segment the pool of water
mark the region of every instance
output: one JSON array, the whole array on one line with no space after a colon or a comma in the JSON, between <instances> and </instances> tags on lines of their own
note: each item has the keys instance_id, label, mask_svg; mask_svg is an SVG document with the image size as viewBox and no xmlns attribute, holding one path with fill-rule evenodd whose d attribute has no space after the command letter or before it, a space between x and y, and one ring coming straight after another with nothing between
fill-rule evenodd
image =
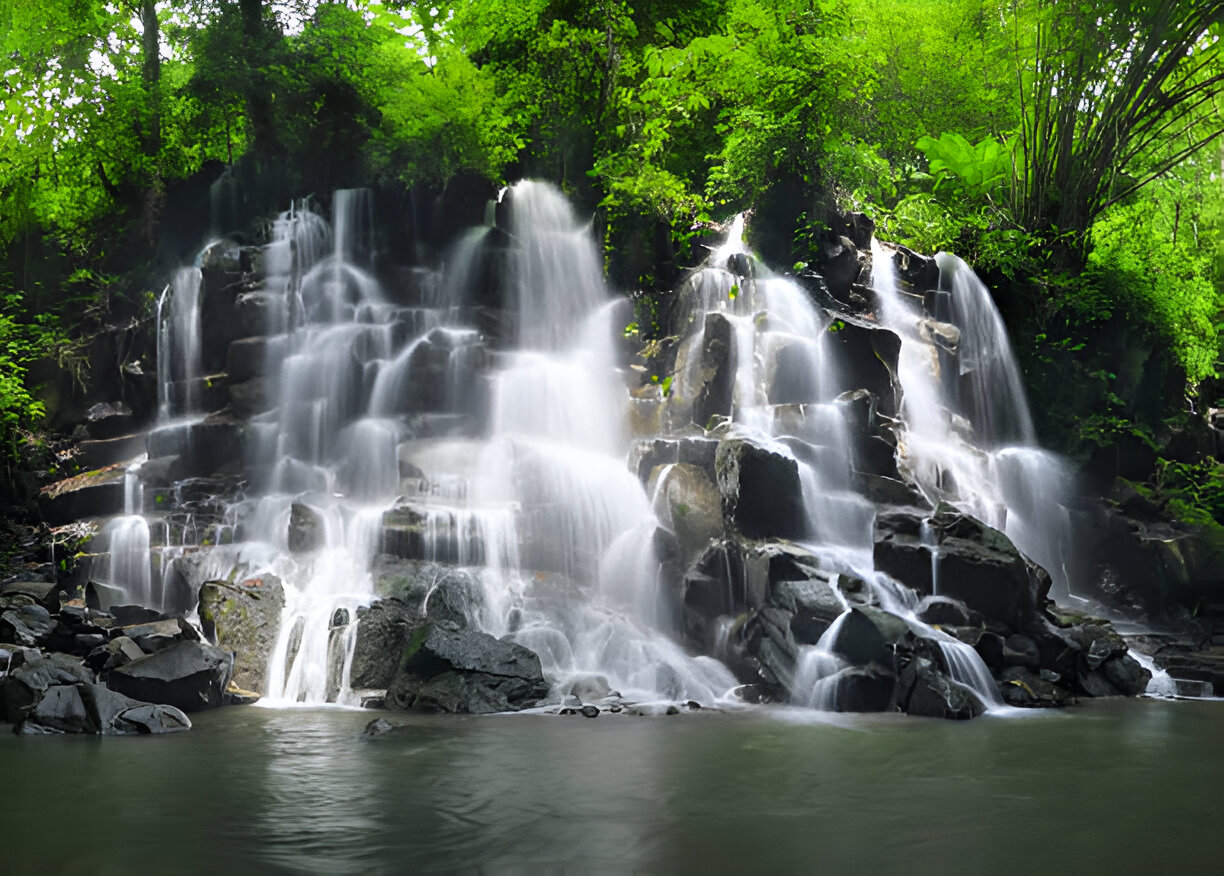
<instances>
[{"instance_id":1,"label":"pool of water","mask_svg":"<svg viewBox=\"0 0 1224 876\"><path fill-rule=\"evenodd\" d=\"M170 737L109 739L0 736L0 775L5 786L0 873L356 873L446 871L959 873L964 872L1173 872L1190 866L1203 873L1219 867L1219 807L1224 788L1224 703L1114 699L1067 710L955 723L890 715L817 720L809 713L772 709L648 718L608 715L596 719L536 715L463 717L388 715L400 728L383 738L362 737L371 712L234 708L195 716L195 730Z\"/></svg>"}]
</instances>

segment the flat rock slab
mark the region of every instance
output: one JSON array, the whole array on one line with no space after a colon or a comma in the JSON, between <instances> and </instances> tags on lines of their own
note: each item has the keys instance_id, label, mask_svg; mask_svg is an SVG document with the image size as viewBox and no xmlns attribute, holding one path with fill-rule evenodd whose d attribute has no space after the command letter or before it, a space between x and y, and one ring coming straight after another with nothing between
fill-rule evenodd
<instances>
[{"instance_id":1,"label":"flat rock slab","mask_svg":"<svg viewBox=\"0 0 1224 876\"><path fill-rule=\"evenodd\" d=\"M222 705L232 670L232 654L202 642L180 641L149 656L114 669L108 674L107 684L111 689L141 701L171 705L185 712L198 711Z\"/></svg>"}]
</instances>

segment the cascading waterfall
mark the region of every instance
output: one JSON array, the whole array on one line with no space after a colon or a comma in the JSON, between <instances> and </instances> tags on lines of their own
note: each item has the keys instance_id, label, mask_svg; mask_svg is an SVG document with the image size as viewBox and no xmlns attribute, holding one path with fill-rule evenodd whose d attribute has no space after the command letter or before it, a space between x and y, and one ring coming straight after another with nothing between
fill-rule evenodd
<instances>
[{"instance_id":1,"label":"cascading waterfall","mask_svg":"<svg viewBox=\"0 0 1224 876\"><path fill-rule=\"evenodd\" d=\"M943 252L937 256L941 291L935 291L936 313L949 319L947 324L933 323L915 302L906 301L898 288L891 252L873 240L873 285L880 300L879 321L902 339L898 375L904 391L903 416L905 427L901 462L933 504L944 500L1006 533L1021 551L1050 572L1053 581L1052 594L1057 598L1070 596L1074 567L1070 505L1074 478L1066 462L1038 446L1020 372L1002 321L986 288L961 259ZM956 348L955 367L943 347Z\"/></svg>"},{"instance_id":2,"label":"cascading waterfall","mask_svg":"<svg viewBox=\"0 0 1224 876\"><path fill-rule=\"evenodd\" d=\"M224 511L225 544L213 546L198 576L275 575L286 587L282 625L268 666L266 701L358 705L367 692L353 689L349 676L362 608L378 598L378 564L458 567L473 585L465 612L472 626L538 653L555 700L576 689L616 692L631 700L723 702L738 680L718 659L689 654L672 548L678 523L668 505L675 465L662 464L644 488L635 458L643 440L746 440L795 465L803 503L785 536L827 573L863 581L875 604L927 641L940 671L993 707L1001 704L994 682L975 649L918 619L918 594L875 568L876 504L864 493L856 464L865 398L838 357L839 322L794 281L771 275L744 246L742 216L732 224L727 239L676 293L687 313L669 386L655 386L653 426L642 428L639 392L631 400L617 342L629 317L604 286L600 257L587 227L555 188L527 181L507 190L484 224L459 237L437 270L387 282L375 276L372 210L368 192L337 191L330 222L300 202L273 221L261 258L264 335L260 336L262 401L245 425L244 492ZM1037 448L1019 374L989 295L961 260L942 254L933 319L899 290L888 251L873 243L879 323L900 337L898 468L932 504L947 501L1010 535L1020 549L1052 572L1058 594L1069 592L1067 478L1057 458ZM201 417L200 270L181 271L159 305L162 429ZM787 684L796 705L840 709L849 666L840 649L854 607L835 586L841 612L814 645L802 645ZM126 570L130 596L158 603L148 563L149 528L135 499L132 511L111 525L111 565L144 551L144 571ZM940 536L927 522L922 530L935 591L939 588ZM736 620L718 619L719 657L729 654ZM707 352L721 349L728 373L711 382ZM739 579L727 554L726 588Z\"/></svg>"}]
</instances>

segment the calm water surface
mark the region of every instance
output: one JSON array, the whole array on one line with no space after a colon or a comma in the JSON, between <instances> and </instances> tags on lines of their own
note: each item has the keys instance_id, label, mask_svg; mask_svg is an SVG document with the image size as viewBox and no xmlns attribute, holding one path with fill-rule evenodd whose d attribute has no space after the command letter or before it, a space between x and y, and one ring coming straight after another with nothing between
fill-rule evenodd
<instances>
[{"instance_id":1,"label":"calm water surface","mask_svg":"<svg viewBox=\"0 0 1224 876\"><path fill-rule=\"evenodd\" d=\"M1117 700L1065 711L956 723L891 716L855 717L827 724L793 712L694 713L658 718L517 716L473 718L389 716L403 728L384 738L362 738L370 712L234 708L198 715L192 732L164 738L23 738L0 733L0 770L7 798L0 820L0 872L13 874L150 873L407 873L420 871L517 872L951 873L1110 872L1219 872L1222 862L1219 812L1224 789L1224 703Z\"/></svg>"}]
</instances>

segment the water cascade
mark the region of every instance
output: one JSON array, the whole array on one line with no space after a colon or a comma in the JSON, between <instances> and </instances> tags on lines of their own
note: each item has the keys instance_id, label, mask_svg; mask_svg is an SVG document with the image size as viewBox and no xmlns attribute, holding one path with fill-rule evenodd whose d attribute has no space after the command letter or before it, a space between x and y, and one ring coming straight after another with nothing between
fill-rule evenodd
<instances>
[{"instance_id":1,"label":"water cascade","mask_svg":"<svg viewBox=\"0 0 1224 876\"><path fill-rule=\"evenodd\" d=\"M1006 533L1022 551L1052 574L1054 597L1070 597L1074 571L1070 514L1075 478L1064 460L1038 446L1020 372L1003 324L986 288L962 260L945 252L935 257L941 277L931 310L941 321L929 317L918 301L899 290L891 251L873 240L873 288L880 298L879 319L902 339L898 376L904 392L902 463L931 502L947 501Z\"/></svg>"},{"instance_id":2,"label":"water cascade","mask_svg":"<svg viewBox=\"0 0 1224 876\"><path fill-rule=\"evenodd\" d=\"M948 573L949 505L1007 534L1019 549L1051 571L1057 595L1070 593L1068 479L1059 459L1037 448L1019 374L989 295L962 261L941 254L938 287L920 301L895 277L892 252L873 242L875 312L865 317L831 306L795 280L772 275L744 245L742 216L676 291L676 334L639 352L629 349L633 315L605 286L593 235L560 194L547 184L522 181L489 207L485 223L459 236L434 269L388 267L367 191L335 192L329 221L310 203L295 203L268 225L268 241L256 251L214 241L159 302L159 423L149 439L149 462L131 468L128 508L109 527L109 571L98 576L129 601L188 611L204 581L274 581L285 593L279 628L267 654L265 698L271 702L356 705L384 694L353 671L365 621L384 599L534 651L550 688L548 700L725 703L740 683L754 679L765 696L823 710L903 709L965 718L1002 702L975 643L985 628L981 614L943 593ZM200 325L220 298L238 315L233 326ZM218 362L229 405L212 403Z\"/></svg>"}]
</instances>

